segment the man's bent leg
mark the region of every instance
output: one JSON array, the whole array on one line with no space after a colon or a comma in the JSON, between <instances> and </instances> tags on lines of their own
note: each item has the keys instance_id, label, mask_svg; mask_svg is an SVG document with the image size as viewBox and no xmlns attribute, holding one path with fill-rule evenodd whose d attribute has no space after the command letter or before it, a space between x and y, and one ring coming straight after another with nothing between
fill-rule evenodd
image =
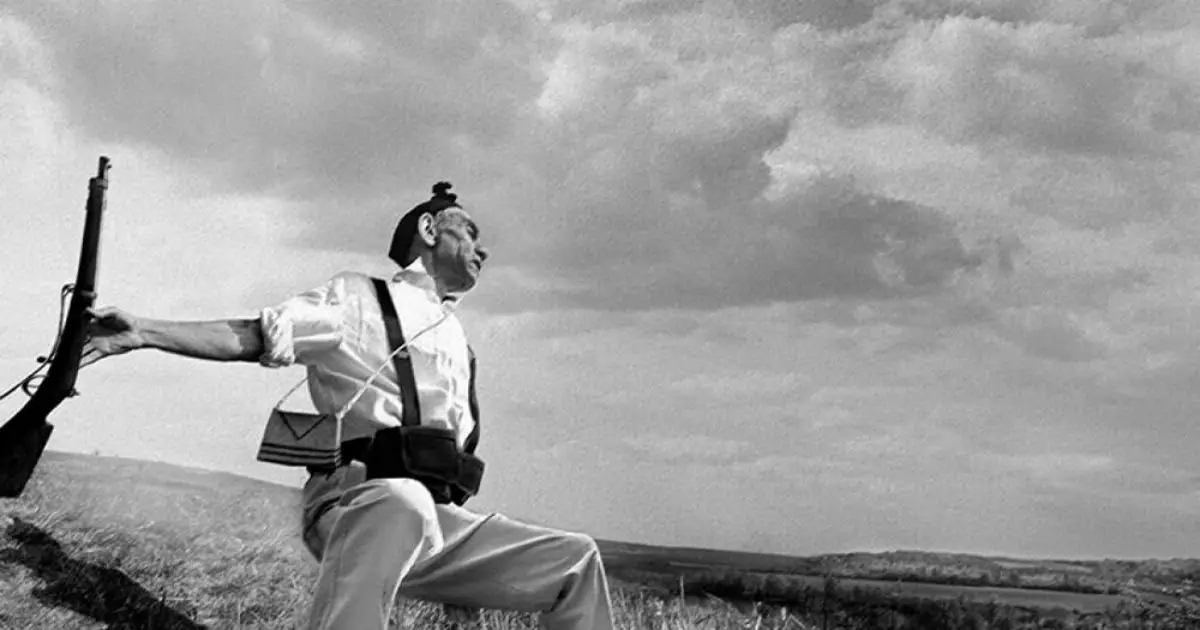
<instances>
[{"instance_id":1,"label":"man's bent leg","mask_svg":"<svg viewBox=\"0 0 1200 630\"><path fill-rule=\"evenodd\" d=\"M308 625L311 630L385 630L397 588L404 577L419 559L437 553L443 544L433 499L419 482L406 479L378 479L355 485L344 492L336 504L314 522L305 526L318 531L307 532L306 541L314 552L320 550L321 567Z\"/></svg>"},{"instance_id":2,"label":"man's bent leg","mask_svg":"<svg viewBox=\"0 0 1200 630\"><path fill-rule=\"evenodd\" d=\"M464 509L451 506L439 506L438 511L446 543L443 553L417 565L399 588L403 596L466 606L540 613L541 626L547 630L611 630L613 626L610 595L603 565L595 542L589 536L521 523L500 515L492 515L481 523L478 516Z\"/></svg>"}]
</instances>

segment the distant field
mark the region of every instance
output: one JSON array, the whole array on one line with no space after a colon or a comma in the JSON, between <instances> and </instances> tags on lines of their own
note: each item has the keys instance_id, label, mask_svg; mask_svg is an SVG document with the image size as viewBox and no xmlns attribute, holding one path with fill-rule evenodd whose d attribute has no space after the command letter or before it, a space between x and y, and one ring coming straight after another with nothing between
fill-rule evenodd
<instances>
[{"instance_id":1,"label":"distant field","mask_svg":"<svg viewBox=\"0 0 1200 630\"><path fill-rule=\"evenodd\" d=\"M847 589L859 588L876 590L891 594L936 599L953 599L964 596L968 601L983 602L995 601L1005 605L1031 608L1073 610L1085 613L1100 612L1115 606L1127 597L1119 595L1088 594L1059 591L1021 588L964 586L908 581L889 581L869 579L839 578L838 582L841 587ZM668 561L659 571L665 573L697 573L732 566L728 563L710 565L702 563ZM635 566L638 561L653 557L648 553L639 553L632 557L622 555L620 547L606 550L606 559L615 567ZM801 575L789 573L769 573L765 575L784 575L788 581L797 582L819 589L826 578L818 575ZM753 569L739 569L754 573ZM734 563L741 567L746 563Z\"/></svg>"},{"instance_id":2,"label":"distant field","mask_svg":"<svg viewBox=\"0 0 1200 630\"><path fill-rule=\"evenodd\" d=\"M822 565L814 558L795 557L704 549L654 547L623 542L601 541L607 563L617 568L627 568L666 574L687 573L693 574L720 570L785 576L789 581L796 581L819 588L823 584ZM1006 605L1044 609L1076 610L1084 613L1099 612L1116 605L1129 597L1121 595L1093 594L1041 589L943 584L920 581L904 581L852 578L839 578L840 586L849 589L857 587L904 595L935 599L953 599L961 596L976 602L995 601ZM1177 598L1157 595L1156 600L1166 603L1177 603ZM1037 563L1025 562L1027 568L1038 567Z\"/></svg>"},{"instance_id":3,"label":"distant field","mask_svg":"<svg viewBox=\"0 0 1200 630\"><path fill-rule=\"evenodd\" d=\"M994 600L1007 605L1046 609L1058 608L1083 612L1100 612L1110 607L1114 607L1124 598L1119 595L1086 594L1030 589L1019 589L999 587L976 587L910 582L900 583L850 578L839 580L841 587L852 589L856 587L881 590L885 592L927 598L952 599L962 596L971 601L986 602ZM804 576L792 578L805 581L816 587L822 585L823 577Z\"/></svg>"},{"instance_id":4,"label":"distant field","mask_svg":"<svg viewBox=\"0 0 1200 630\"><path fill-rule=\"evenodd\" d=\"M1037 562L1010 560L997 560L996 564L1002 568L1009 569L1046 569L1064 572L1079 573L1087 573L1091 571L1089 567L1066 563L1056 562Z\"/></svg>"}]
</instances>

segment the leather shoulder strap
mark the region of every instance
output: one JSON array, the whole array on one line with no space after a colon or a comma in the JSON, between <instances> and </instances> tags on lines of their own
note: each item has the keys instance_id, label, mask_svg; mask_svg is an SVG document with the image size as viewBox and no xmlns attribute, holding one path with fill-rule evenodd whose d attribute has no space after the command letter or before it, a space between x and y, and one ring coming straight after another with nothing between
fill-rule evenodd
<instances>
[{"instance_id":1,"label":"leather shoulder strap","mask_svg":"<svg viewBox=\"0 0 1200 630\"><path fill-rule=\"evenodd\" d=\"M479 407L476 391L476 357L472 348L468 344L468 350L470 371L468 397L469 407L475 423L471 433L468 436L464 444L464 451L468 453L473 454L479 442L481 431L481 423Z\"/></svg>"},{"instance_id":2,"label":"leather shoulder strap","mask_svg":"<svg viewBox=\"0 0 1200 630\"><path fill-rule=\"evenodd\" d=\"M393 363L397 376L402 404L402 426L415 426L420 424L420 411L414 374L408 349L405 349L393 355ZM394 351L405 344L405 339L392 297L385 280L373 277L372 279L380 304L391 350Z\"/></svg>"}]
</instances>

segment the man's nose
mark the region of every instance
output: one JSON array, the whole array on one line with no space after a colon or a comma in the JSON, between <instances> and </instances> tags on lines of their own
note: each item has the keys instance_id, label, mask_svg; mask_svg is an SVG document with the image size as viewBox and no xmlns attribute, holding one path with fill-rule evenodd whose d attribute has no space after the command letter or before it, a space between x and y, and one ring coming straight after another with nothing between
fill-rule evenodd
<instances>
[{"instance_id":1,"label":"man's nose","mask_svg":"<svg viewBox=\"0 0 1200 630\"><path fill-rule=\"evenodd\" d=\"M479 257L481 262L485 262L489 258L490 254L487 249L481 246L476 246L476 253Z\"/></svg>"}]
</instances>

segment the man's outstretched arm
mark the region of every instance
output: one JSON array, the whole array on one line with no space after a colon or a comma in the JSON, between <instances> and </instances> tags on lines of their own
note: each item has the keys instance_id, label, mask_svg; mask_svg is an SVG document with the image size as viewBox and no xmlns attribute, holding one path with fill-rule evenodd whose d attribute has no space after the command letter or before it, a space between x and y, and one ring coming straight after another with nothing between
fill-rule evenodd
<instances>
[{"instance_id":1,"label":"man's outstretched arm","mask_svg":"<svg viewBox=\"0 0 1200 630\"><path fill-rule=\"evenodd\" d=\"M207 321L179 321L147 319L134 316L112 307L92 310L93 319L90 326L90 338L86 352L97 352L103 356L122 354L131 350L150 348L188 357L213 361L236 361L257 362L263 353L264 345L261 323L259 319L238 319Z\"/></svg>"},{"instance_id":2,"label":"man's outstretched arm","mask_svg":"<svg viewBox=\"0 0 1200 630\"><path fill-rule=\"evenodd\" d=\"M263 353L262 331L259 319L232 319L201 322L190 322L159 320L141 320L141 335L144 341L143 347L156 349L193 358L216 361L239 361L256 362Z\"/></svg>"}]
</instances>

